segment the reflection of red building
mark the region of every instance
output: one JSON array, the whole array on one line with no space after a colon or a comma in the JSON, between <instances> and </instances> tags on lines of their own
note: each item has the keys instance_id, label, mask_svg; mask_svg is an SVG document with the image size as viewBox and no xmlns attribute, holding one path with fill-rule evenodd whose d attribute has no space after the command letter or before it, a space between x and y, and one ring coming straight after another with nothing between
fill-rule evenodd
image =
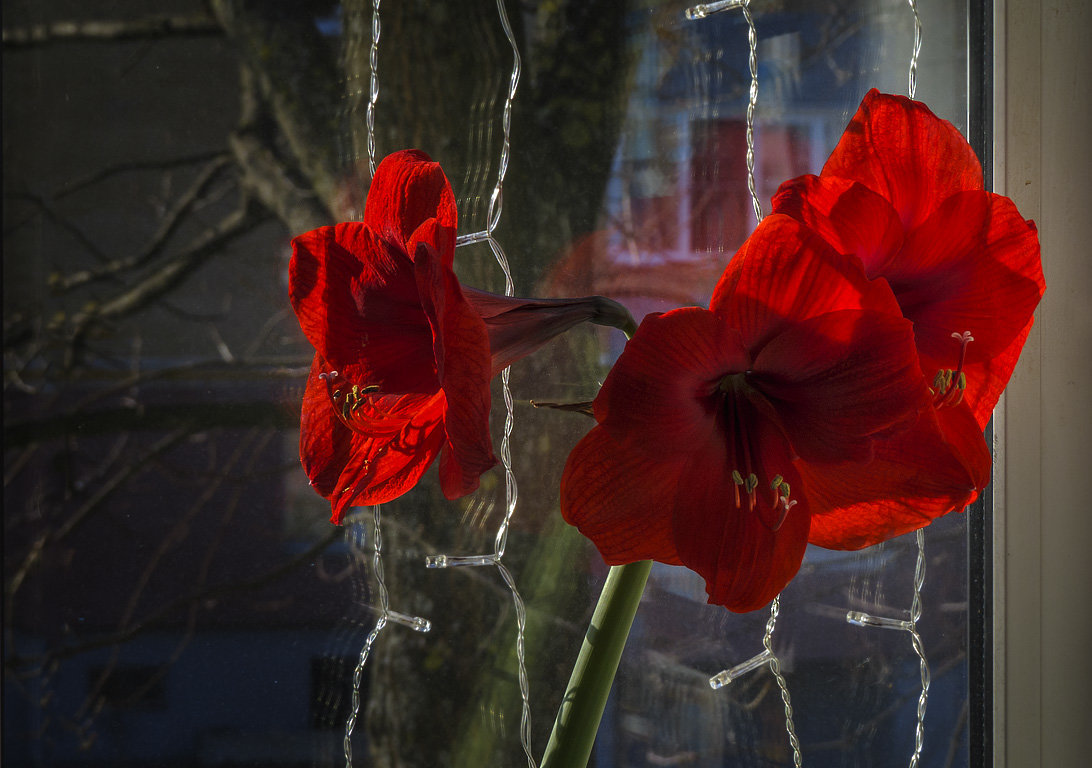
<instances>
[{"instance_id":1,"label":"reflection of red building","mask_svg":"<svg viewBox=\"0 0 1092 768\"><path fill-rule=\"evenodd\" d=\"M579 238L545 276L538 289L546 296L601 294L624 302L638 320L649 312L708 303L716 282L731 257L757 224L746 177L746 123L740 118L717 118L660 126L659 131L672 131L681 154L675 158L620 158L614 175L618 182L608 195L607 227ZM767 213L771 196L782 181L819 169L813 161L817 151L814 128L803 120L755 126L755 175L758 195Z\"/></svg>"}]
</instances>

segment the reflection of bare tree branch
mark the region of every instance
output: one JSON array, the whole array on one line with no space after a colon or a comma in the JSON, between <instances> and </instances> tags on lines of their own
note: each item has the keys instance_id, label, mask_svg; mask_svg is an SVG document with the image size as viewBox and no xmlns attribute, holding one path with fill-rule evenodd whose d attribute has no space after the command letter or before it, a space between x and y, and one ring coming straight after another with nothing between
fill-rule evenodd
<instances>
[{"instance_id":1,"label":"reflection of bare tree branch","mask_svg":"<svg viewBox=\"0 0 1092 768\"><path fill-rule=\"evenodd\" d=\"M224 154L220 151L204 152L172 158L157 160L139 160L123 162L111 166L91 173L68 183L53 196L54 199L61 199L120 174L137 171L165 170L212 161Z\"/></svg>"},{"instance_id":2,"label":"reflection of bare tree branch","mask_svg":"<svg viewBox=\"0 0 1092 768\"><path fill-rule=\"evenodd\" d=\"M887 706L877 711L874 717L855 724L842 738L806 745L810 751L826 751L841 752L854 748L861 739L869 734L874 734L878 726L886 720L893 718L900 709L918 698L921 690L911 690L895 696ZM935 665L932 673L934 681L941 678L957 666L966 661L966 651L959 650L952 656Z\"/></svg>"},{"instance_id":3,"label":"reflection of bare tree branch","mask_svg":"<svg viewBox=\"0 0 1092 768\"><path fill-rule=\"evenodd\" d=\"M24 449L19 455L5 470L3 482L5 487L9 485L14 480L26 465L36 452L38 448L37 444L31 444ZM8 516L5 516L5 521L9 520Z\"/></svg>"},{"instance_id":4,"label":"reflection of bare tree branch","mask_svg":"<svg viewBox=\"0 0 1092 768\"><path fill-rule=\"evenodd\" d=\"M169 291L234 239L251 230L266 218L244 201L238 209L224 218L179 254L134 285L100 304L89 304L74 320L67 364L73 364L88 330L96 323L125 316L145 307Z\"/></svg>"},{"instance_id":5,"label":"reflection of bare tree branch","mask_svg":"<svg viewBox=\"0 0 1092 768\"><path fill-rule=\"evenodd\" d=\"M330 223L331 217L314 192L296 184L287 171L285 165L276 155L272 149L251 132L240 132L231 136L229 140L233 154L242 171L242 182L245 189L270 210L283 222L291 233L296 234Z\"/></svg>"},{"instance_id":6,"label":"reflection of bare tree branch","mask_svg":"<svg viewBox=\"0 0 1092 768\"><path fill-rule=\"evenodd\" d=\"M31 203L36 207L50 220L73 237L85 250L101 262L107 261L108 257L82 230L57 211L50 201L36 194L28 192L20 194L13 194L12 197L25 200Z\"/></svg>"},{"instance_id":7,"label":"reflection of bare tree branch","mask_svg":"<svg viewBox=\"0 0 1092 768\"><path fill-rule=\"evenodd\" d=\"M182 428L167 434L145 451L139 458L126 464L108 481L102 484L86 502L61 524L49 528L36 539L23 561L6 586L5 593L7 605L6 615L13 615L13 599L30 571L40 560L42 554L48 546L63 540L93 515L109 497L150 464L152 460L178 443L189 433L190 429Z\"/></svg>"},{"instance_id":8,"label":"reflection of bare tree branch","mask_svg":"<svg viewBox=\"0 0 1092 768\"><path fill-rule=\"evenodd\" d=\"M82 21L63 21L4 29L2 36L4 46L10 48L21 48L73 41L114 42L125 40L157 38L172 36L223 36L223 29L216 20L205 14L186 16L154 16L143 19L96 20Z\"/></svg>"},{"instance_id":9,"label":"reflection of bare tree branch","mask_svg":"<svg viewBox=\"0 0 1092 768\"><path fill-rule=\"evenodd\" d=\"M5 427L4 446L8 449L29 444L36 441L52 439L76 432L84 436L89 436L130 431L153 431L189 426L196 430L216 427L237 428L264 426L291 428L298 426L298 411L290 411L281 404L268 402L222 402L218 403L189 403L173 405L147 405L105 409L89 413L55 414L40 419L18 422Z\"/></svg>"},{"instance_id":10,"label":"reflection of bare tree branch","mask_svg":"<svg viewBox=\"0 0 1092 768\"><path fill-rule=\"evenodd\" d=\"M298 233L330 223L330 215L311 187L302 186L289 170L289 165L280 157L268 136L271 132L264 120L265 116L256 76L249 66L243 63L240 67L240 116L239 127L229 138L229 144L241 174L244 189L277 215L291 233Z\"/></svg>"},{"instance_id":11,"label":"reflection of bare tree branch","mask_svg":"<svg viewBox=\"0 0 1092 768\"><path fill-rule=\"evenodd\" d=\"M335 143L330 139L337 134L337 106L340 95L338 88L340 80L332 55L306 12L289 16L284 5L246 3L241 0L210 0L211 8L237 47L245 64L252 72L263 101L270 108L280 133L290 148L300 170L328 211L336 210L338 195L338 166Z\"/></svg>"},{"instance_id":12,"label":"reflection of bare tree branch","mask_svg":"<svg viewBox=\"0 0 1092 768\"><path fill-rule=\"evenodd\" d=\"M136 372L112 385L97 391L75 404L68 415L73 418L94 403L142 384L164 380L193 380L212 376L251 380L258 378L264 380L279 379L298 381L307 374L310 366L310 359L260 360L245 357L228 363L220 359L200 360L174 366Z\"/></svg>"},{"instance_id":13,"label":"reflection of bare tree branch","mask_svg":"<svg viewBox=\"0 0 1092 768\"><path fill-rule=\"evenodd\" d=\"M257 590L270 584L312 561L316 556L342 538L342 528L332 527L330 533L300 554L269 570L250 579L193 590L168 602L124 630L85 640L78 645L60 646L39 655L18 657L11 656L4 661L7 668L19 668L28 666L43 667L60 660L92 650L126 642L143 633L155 629L162 621L182 608L229 595Z\"/></svg>"},{"instance_id":14,"label":"reflection of bare tree branch","mask_svg":"<svg viewBox=\"0 0 1092 768\"><path fill-rule=\"evenodd\" d=\"M66 291L88 283L112 277L124 272L144 265L161 253L169 238L178 228L183 220L228 164L230 158L225 154L216 157L205 166L191 185L162 220L156 232L140 254L130 258L121 260L110 260L97 270L83 270L66 275L55 274L50 277L50 286L55 290Z\"/></svg>"},{"instance_id":15,"label":"reflection of bare tree branch","mask_svg":"<svg viewBox=\"0 0 1092 768\"><path fill-rule=\"evenodd\" d=\"M202 492L185 513L178 516L146 563L142 572L135 582L119 622L119 631L124 631L133 621L133 617L153 575L159 568L164 557L188 535L191 523L213 498L227 478L233 475L237 464L248 454L250 458L242 472L246 474L252 470L275 433L268 430L260 437L252 429L250 434L241 439L223 466L223 472L204 484ZM194 581L199 589L205 586L213 558L218 551L224 533L234 515L244 490L239 486L219 515L217 529L207 547ZM200 604L194 601L189 607L186 625L172 652L145 684L142 689L147 690L159 679L164 676L192 639ZM112 649L111 656L88 693L77 715L83 715L91 710L116 666L121 650L120 643ZM138 698L142 690L136 690L132 695Z\"/></svg>"}]
</instances>

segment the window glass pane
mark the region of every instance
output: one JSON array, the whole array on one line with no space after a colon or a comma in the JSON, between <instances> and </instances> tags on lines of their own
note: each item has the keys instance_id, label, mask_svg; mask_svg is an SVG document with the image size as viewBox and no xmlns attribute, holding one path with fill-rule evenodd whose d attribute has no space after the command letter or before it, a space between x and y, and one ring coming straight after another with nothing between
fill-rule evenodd
<instances>
[{"instance_id":1,"label":"window glass pane","mask_svg":"<svg viewBox=\"0 0 1092 768\"><path fill-rule=\"evenodd\" d=\"M357 660L382 608L371 509L357 508L339 528L298 463L300 404L314 354L287 301L290 238L308 229L361 216L367 191L373 12L365 2L158 4L153 18L144 3L57 2L5 4L4 108L4 746L11 765L342 765ZM461 236L485 231L500 168L506 170L496 238L508 259L517 296L611 296L640 319L648 313L707 303L725 265L756 224L747 171L748 26L737 9L689 21L680 2L579 2L506 4L522 60L507 150L502 133L513 55L493 2L383 4L377 55L376 156L417 146L441 163L456 192ZM511 482L499 466L465 499L445 500L434 469L408 494L382 507L382 579L392 610L431 621L427 634L390 622L379 634L361 674L352 748L354 765L514 765L523 761L514 599L495 567L426 569L426 556L490 554L511 493L517 497L504 557L525 603L533 753L540 756L607 570L595 548L559 517L559 483L567 455L593 423L583 414L532 407L532 402L590 401L626 342L619 331L584 324L512 366ZM792 765L781 691L767 668L713 691L709 677L760 652L769 610L740 615L706 604L702 578L682 568L656 564L625 652L592 759L595 766ZM807 765L904 765L913 750L922 676L908 633L848 625L847 610L908 619L918 550L911 534L856 553L809 548L800 574L784 591L773 641L791 696L796 733ZM901 0L754 2L759 89L753 124L755 186L765 213L780 182L819 170L868 88L905 94L914 16ZM968 765L967 516L952 514L927 528L921 633L931 669L922 764ZM941 116L967 130L967 19L962 4L921 0L924 35L916 94ZM458 247L454 267L462 284L503 293L505 276L487 242ZM499 377L492 389L492 439L500 453L507 414Z\"/></svg>"}]
</instances>

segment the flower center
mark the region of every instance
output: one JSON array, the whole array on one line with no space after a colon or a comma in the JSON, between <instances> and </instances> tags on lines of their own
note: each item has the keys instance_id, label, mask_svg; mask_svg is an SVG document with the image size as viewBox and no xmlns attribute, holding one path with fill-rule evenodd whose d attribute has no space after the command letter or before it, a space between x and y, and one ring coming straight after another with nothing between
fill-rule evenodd
<instances>
[{"instance_id":1,"label":"flower center","mask_svg":"<svg viewBox=\"0 0 1092 768\"><path fill-rule=\"evenodd\" d=\"M755 417L746 392L752 389L747 380L748 372L729 374L718 383L718 391L724 393L725 423L731 460L740 464L732 468L731 475L734 486L734 505L737 510L745 505L750 513L757 512L764 525L775 531L779 529L790 509L799 502L791 498L791 487L781 474L775 474L768 486L772 504L764 510L759 499L759 476L754 470L748 427L754 429L756 425L748 425L749 418L742 413L746 409ZM761 472L761 455L753 457Z\"/></svg>"},{"instance_id":2,"label":"flower center","mask_svg":"<svg viewBox=\"0 0 1092 768\"><path fill-rule=\"evenodd\" d=\"M339 375L337 370L326 373L320 373L319 377L324 380L329 398L333 406L335 413L345 426L354 430L353 415L369 398L368 396L379 392L379 385L373 385L361 386L357 384L338 383Z\"/></svg>"},{"instance_id":3,"label":"flower center","mask_svg":"<svg viewBox=\"0 0 1092 768\"><path fill-rule=\"evenodd\" d=\"M953 369L942 369L937 371L931 390L933 394L933 403L936 408L958 405L962 400L967 384L966 375L963 371L966 356L967 346L974 338L970 331L965 331L961 333L952 332L951 336L960 343L960 349L957 367Z\"/></svg>"}]
</instances>

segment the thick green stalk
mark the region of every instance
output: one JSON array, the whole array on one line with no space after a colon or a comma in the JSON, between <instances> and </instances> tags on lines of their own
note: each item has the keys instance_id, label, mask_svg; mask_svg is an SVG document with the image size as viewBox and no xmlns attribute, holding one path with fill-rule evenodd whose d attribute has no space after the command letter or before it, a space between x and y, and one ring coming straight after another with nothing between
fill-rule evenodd
<instances>
[{"instance_id":1,"label":"thick green stalk","mask_svg":"<svg viewBox=\"0 0 1092 768\"><path fill-rule=\"evenodd\" d=\"M586 768L609 692L652 565L651 560L611 568L575 664L547 746L541 762L541 768Z\"/></svg>"}]
</instances>

